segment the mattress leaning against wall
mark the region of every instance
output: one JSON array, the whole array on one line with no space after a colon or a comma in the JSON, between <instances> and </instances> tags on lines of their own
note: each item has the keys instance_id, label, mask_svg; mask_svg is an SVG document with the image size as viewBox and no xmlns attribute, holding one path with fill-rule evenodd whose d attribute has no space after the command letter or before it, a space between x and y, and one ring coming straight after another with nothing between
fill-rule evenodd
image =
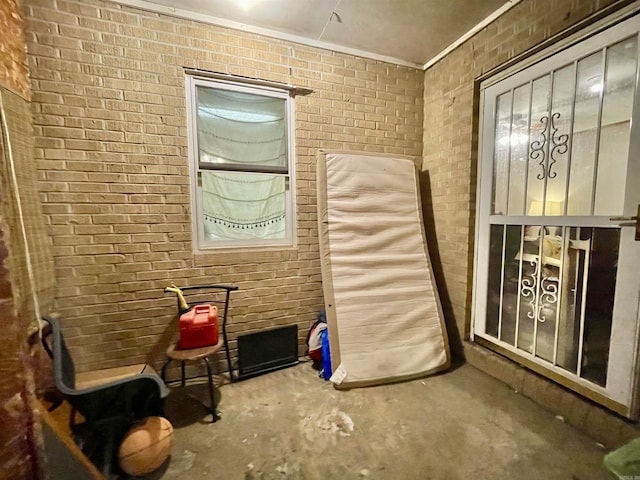
<instances>
[{"instance_id":1,"label":"mattress leaning against wall","mask_svg":"<svg viewBox=\"0 0 640 480\"><path fill-rule=\"evenodd\" d=\"M334 376L332 380L339 389L380 384L419 377L448 368L450 364L449 347L439 299L432 273L423 226L417 168L411 157L321 150L317 158L318 216L322 278Z\"/></svg>"}]
</instances>

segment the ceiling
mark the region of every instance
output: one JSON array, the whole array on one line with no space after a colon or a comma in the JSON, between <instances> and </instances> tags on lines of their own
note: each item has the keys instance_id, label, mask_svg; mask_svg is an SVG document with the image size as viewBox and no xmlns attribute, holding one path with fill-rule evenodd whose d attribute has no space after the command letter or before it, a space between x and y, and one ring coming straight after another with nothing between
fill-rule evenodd
<instances>
[{"instance_id":1,"label":"ceiling","mask_svg":"<svg viewBox=\"0 0 640 480\"><path fill-rule=\"evenodd\" d=\"M269 36L394 63L422 68L459 39L466 38L521 0L113 0L119 3L176 16L253 32Z\"/></svg>"}]
</instances>

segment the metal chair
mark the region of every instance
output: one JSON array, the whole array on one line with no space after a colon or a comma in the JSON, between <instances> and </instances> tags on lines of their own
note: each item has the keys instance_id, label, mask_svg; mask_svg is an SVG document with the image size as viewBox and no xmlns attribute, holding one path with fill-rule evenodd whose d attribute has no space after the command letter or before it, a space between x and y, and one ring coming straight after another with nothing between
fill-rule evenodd
<instances>
[{"instance_id":1,"label":"metal chair","mask_svg":"<svg viewBox=\"0 0 640 480\"><path fill-rule=\"evenodd\" d=\"M174 360L180 362L181 370L181 386L184 387L186 383L185 372L185 361L203 361L206 367L210 401L209 409L212 415L212 422L216 422L219 418L215 397L215 390L209 357L219 352L224 345L231 382L234 380L226 328L228 316L228 309L231 292L237 290L238 286L228 285L200 285L168 288L164 291L174 292L179 291L177 302L177 313L178 318L192 308L188 304L210 304L222 307L221 323L222 332L216 345L186 349L180 349L177 342L170 345L166 352L167 359L161 370L161 378L165 380L167 366Z\"/></svg>"},{"instance_id":2,"label":"metal chair","mask_svg":"<svg viewBox=\"0 0 640 480\"><path fill-rule=\"evenodd\" d=\"M42 317L49 324L42 332L42 344L53 362L55 387L61 393L73 408L69 419L71 430L80 442L84 452L107 476L111 469L117 462L117 451L121 440L126 432L134 423L150 416L162 416L164 412L164 402L168 392L164 383L150 366L143 364L101 370L76 374L74 362L69 352L60 328L58 319L52 316ZM81 414L86 421L80 423L76 423L76 412Z\"/></svg>"}]
</instances>

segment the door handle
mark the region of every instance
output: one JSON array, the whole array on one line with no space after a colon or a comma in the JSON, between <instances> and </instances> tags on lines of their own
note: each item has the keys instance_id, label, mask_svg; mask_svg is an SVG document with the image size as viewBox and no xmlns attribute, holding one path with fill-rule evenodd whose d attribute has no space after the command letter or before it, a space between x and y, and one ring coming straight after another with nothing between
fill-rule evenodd
<instances>
[{"instance_id":1,"label":"door handle","mask_svg":"<svg viewBox=\"0 0 640 480\"><path fill-rule=\"evenodd\" d=\"M622 216L610 217L610 221L615 221L620 222L618 226L623 227L630 226L635 227L635 240L640 242L640 203L638 206L638 211L636 216Z\"/></svg>"}]
</instances>

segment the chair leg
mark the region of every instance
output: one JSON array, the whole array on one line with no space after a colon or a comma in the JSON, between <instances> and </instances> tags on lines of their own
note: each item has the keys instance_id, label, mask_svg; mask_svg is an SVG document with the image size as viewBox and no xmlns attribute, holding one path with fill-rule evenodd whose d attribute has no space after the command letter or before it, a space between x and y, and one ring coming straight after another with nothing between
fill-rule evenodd
<instances>
[{"instance_id":1,"label":"chair leg","mask_svg":"<svg viewBox=\"0 0 640 480\"><path fill-rule=\"evenodd\" d=\"M166 370L171 361L171 358L167 358L166 362L163 365L161 371L161 378L166 384L166 379L165 374L166 376Z\"/></svg>"},{"instance_id":2,"label":"chair leg","mask_svg":"<svg viewBox=\"0 0 640 480\"><path fill-rule=\"evenodd\" d=\"M185 387L185 362L183 361L181 361L181 386L184 387Z\"/></svg>"},{"instance_id":3,"label":"chair leg","mask_svg":"<svg viewBox=\"0 0 640 480\"><path fill-rule=\"evenodd\" d=\"M210 399L210 408L212 415L212 423L217 421L219 419L217 411L217 407L215 399L215 393L210 364L210 363L207 357L203 358L206 365L208 378Z\"/></svg>"}]
</instances>

